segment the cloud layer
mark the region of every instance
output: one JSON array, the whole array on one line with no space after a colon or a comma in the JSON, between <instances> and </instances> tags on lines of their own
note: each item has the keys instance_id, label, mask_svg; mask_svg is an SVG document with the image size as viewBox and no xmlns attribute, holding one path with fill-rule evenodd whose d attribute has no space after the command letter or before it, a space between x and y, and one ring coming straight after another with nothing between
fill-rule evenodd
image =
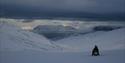
<instances>
[{"instance_id":1,"label":"cloud layer","mask_svg":"<svg viewBox=\"0 0 125 63\"><path fill-rule=\"evenodd\" d=\"M16 17L21 16L22 17L26 16L29 17L38 16L36 17L41 16L45 16L43 17L52 16L50 17L55 16L65 16L78 17L76 16L80 17L83 16L81 17L87 16L87 17L91 15L91 16L95 16L95 14L108 14L108 13L111 14L116 13L118 15L120 12L120 16L119 20L120 18L121 20L121 14L125 13L125 7L124 9L125 4L125 0L0 0L0 16L18 16ZM125 17L125 15L124 15L122 15L122 19L123 18L123 16ZM113 18L118 17L116 16L114 17L114 14L113 17ZM93 12L94 14L92 14Z\"/></svg>"},{"instance_id":2,"label":"cloud layer","mask_svg":"<svg viewBox=\"0 0 125 63\"><path fill-rule=\"evenodd\" d=\"M57 10L61 10L72 11L77 11L96 12L96 13L99 12L125 12L125 7L124 9L125 4L125 0L0 0L0 4L5 5L13 5L25 7L30 8L36 8L42 10L46 9L47 10L55 10L53 11Z\"/></svg>"}]
</instances>

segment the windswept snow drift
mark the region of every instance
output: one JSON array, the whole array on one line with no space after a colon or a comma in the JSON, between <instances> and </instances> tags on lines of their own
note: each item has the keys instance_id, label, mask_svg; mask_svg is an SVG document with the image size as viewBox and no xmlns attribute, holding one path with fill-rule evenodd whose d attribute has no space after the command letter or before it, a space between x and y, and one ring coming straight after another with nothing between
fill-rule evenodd
<instances>
[{"instance_id":1,"label":"windswept snow drift","mask_svg":"<svg viewBox=\"0 0 125 63\"><path fill-rule=\"evenodd\" d=\"M25 31L21 29L16 26L6 22L0 22L0 51L10 51L25 50L31 50L46 51L54 51L61 50L61 47L57 47L57 46L51 43L50 42L49 40L40 35L32 33L32 32Z\"/></svg>"}]
</instances>

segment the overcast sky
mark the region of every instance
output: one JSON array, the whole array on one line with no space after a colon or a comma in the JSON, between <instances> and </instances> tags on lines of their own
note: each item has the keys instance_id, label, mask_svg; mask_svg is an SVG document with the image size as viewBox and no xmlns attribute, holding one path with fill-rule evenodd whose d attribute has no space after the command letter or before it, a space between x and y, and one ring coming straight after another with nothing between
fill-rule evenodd
<instances>
[{"instance_id":1,"label":"overcast sky","mask_svg":"<svg viewBox=\"0 0 125 63\"><path fill-rule=\"evenodd\" d=\"M39 12L44 13L45 11L49 12L53 12L51 11L56 12L81 12L96 13L125 13L125 0L0 0L0 15L6 14L8 15L12 13L14 14L12 15L16 14L14 15L21 14L21 16L24 12L24 14L29 12L33 13L34 16L36 14L32 12Z\"/></svg>"}]
</instances>

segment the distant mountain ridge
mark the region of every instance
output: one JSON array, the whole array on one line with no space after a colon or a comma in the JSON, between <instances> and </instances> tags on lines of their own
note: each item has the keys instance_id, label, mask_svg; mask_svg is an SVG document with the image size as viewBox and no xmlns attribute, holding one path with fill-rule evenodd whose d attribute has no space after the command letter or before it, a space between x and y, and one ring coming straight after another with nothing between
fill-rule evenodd
<instances>
[{"instance_id":1,"label":"distant mountain ridge","mask_svg":"<svg viewBox=\"0 0 125 63\"><path fill-rule=\"evenodd\" d=\"M99 31L110 31L121 28L120 26L107 26L103 25L97 26L92 27L91 29L87 31L88 30L84 30L76 29L70 26L66 26L58 25L54 26L56 25L39 25L33 29L33 32L37 33L41 35L43 35L49 39L54 40L58 40L68 37L76 35L78 35L83 34L81 35L92 33Z\"/></svg>"}]
</instances>

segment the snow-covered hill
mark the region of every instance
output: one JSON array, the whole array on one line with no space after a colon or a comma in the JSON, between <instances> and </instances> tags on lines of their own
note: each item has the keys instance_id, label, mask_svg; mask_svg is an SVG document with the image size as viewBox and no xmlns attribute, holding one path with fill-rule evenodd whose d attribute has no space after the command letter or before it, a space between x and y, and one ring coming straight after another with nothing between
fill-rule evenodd
<instances>
[{"instance_id":1,"label":"snow-covered hill","mask_svg":"<svg viewBox=\"0 0 125 63\"><path fill-rule=\"evenodd\" d=\"M47 39L42 36L35 34L34 33L22 30L16 26L10 24L5 22L0 22L0 63L125 63L125 59L124 61L125 55L125 28L123 28L111 31L106 32L104 31L99 31L91 33L85 34L86 35L75 36L63 39L56 42L51 42ZM101 56L91 56L91 51L95 44L99 46ZM40 52L42 51L64 51L62 52ZM70 52L65 52L65 51L69 51ZM78 52L73 52L76 51ZM37 50L39 51L36 51Z\"/></svg>"},{"instance_id":2,"label":"snow-covered hill","mask_svg":"<svg viewBox=\"0 0 125 63\"><path fill-rule=\"evenodd\" d=\"M33 50L46 51L50 51L61 50L61 47L58 46L57 48L57 45L52 44L49 40L42 36L37 34L31 33L33 32L25 31L23 30L18 27L7 22L5 22L1 21L0 24L0 51L10 51L25 50Z\"/></svg>"},{"instance_id":3,"label":"snow-covered hill","mask_svg":"<svg viewBox=\"0 0 125 63\"><path fill-rule=\"evenodd\" d=\"M5 50L26 50L28 49L44 51L62 51L60 50L67 51L91 51L91 49L95 46L93 45L98 45L101 50L105 50L120 49L125 49L125 28L122 28L110 31L98 31L91 33L90 33L83 35L78 36L74 36L60 40L59 40L55 42L49 42L51 41L42 36L31 32L22 30L18 27L9 23L5 22L0 22L0 51Z\"/></svg>"},{"instance_id":4,"label":"snow-covered hill","mask_svg":"<svg viewBox=\"0 0 125 63\"><path fill-rule=\"evenodd\" d=\"M93 45L98 45L101 51L102 50L106 50L121 49L125 49L125 28L120 28L122 29L118 29L111 31L107 32L103 31L99 31L92 33L87 34L78 36L75 36L63 39L56 42L56 43L61 44L62 44L66 47L70 47L77 50L73 50L75 51L91 51L91 49L95 46Z\"/></svg>"}]
</instances>

